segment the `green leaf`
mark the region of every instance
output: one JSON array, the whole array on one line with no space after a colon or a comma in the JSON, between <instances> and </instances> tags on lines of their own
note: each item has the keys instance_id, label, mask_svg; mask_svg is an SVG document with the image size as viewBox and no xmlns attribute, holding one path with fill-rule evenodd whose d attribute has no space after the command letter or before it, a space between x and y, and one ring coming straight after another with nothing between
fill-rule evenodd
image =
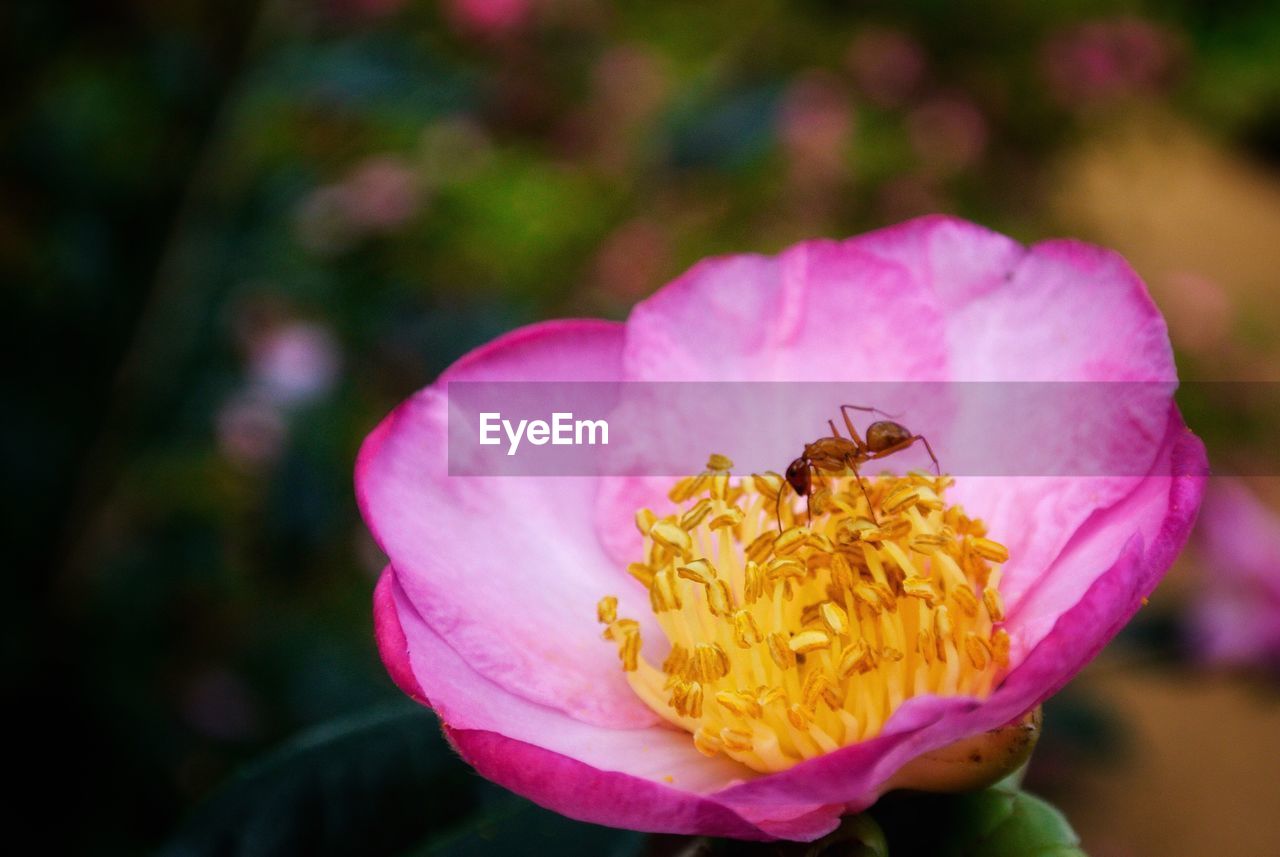
<instances>
[{"instance_id":1,"label":"green leaf","mask_svg":"<svg viewBox=\"0 0 1280 857\"><path fill-rule=\"evenodd\" d=\"M233 778L193 813L159 853L164 857L204 857L208 855L236 855L240 857L284 857L288 855L361 855L365 857L400 854L433 831L452 826L489 800L493 791L456 757L441 735L436 720L428 710L406 701L337 720L302 734Z\"/></svg>"},{"instance_id":2,"label":"green leaf","mask_svg":"<svg viewBox=\"0 0 1280 857\"><path fill-rule=\"evenodd\" d=\"M899 794L887 796L872 811L886 832L894 857L920 854L941 857L1085 857L1079 846L1079 839L1061 812L1041 799L1003 783L983 791L959 795L919 795Z\"/></svg>"}]
</instances>

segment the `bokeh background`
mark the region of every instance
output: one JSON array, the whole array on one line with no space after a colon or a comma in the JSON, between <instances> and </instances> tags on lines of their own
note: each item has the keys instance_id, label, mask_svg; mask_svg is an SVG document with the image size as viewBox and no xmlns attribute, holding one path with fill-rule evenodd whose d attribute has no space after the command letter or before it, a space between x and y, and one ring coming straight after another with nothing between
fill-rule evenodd
<instances>
[{"instance_id":1,"label":"bokeh background","mask_svg":"<svg viewBox=\"0 0 1280 857\"><path fill-rule=\"evenodd\" d=\"M12 80L0 111L0 277L10 366L2 394L9 604L3 629L15 753L38 758L20 791L63 821L44 826L47 853L300 854L516 853L541 837L564 853L625 853L637 840L565 823L485 788L434 738L429 716L403 703L378 663L370 630L370 591L382 561L355 512L350 471L360 440L393 405L471 347L522 322L562 315L624 316L630 306L705 254L776 250L803 236L843 236L934 210L959 213L1024 240L1072 234L1122 250L1143 275L1168 319L1184 380L1278 380L1280 360L1280 7L1262 0L1123 2L668 0L310 0L190 2L43 0L0 8L0 60ZM1055 702L1027 784L1066 809L1093 855L1280 854L1280 572L1275 555L1277 480L1222 481L1197 540L1133 628ZM1274 436L1243 430L1229 400L1188 403L1218 462L1274 453Z\"/></svg>"}]
</instances>

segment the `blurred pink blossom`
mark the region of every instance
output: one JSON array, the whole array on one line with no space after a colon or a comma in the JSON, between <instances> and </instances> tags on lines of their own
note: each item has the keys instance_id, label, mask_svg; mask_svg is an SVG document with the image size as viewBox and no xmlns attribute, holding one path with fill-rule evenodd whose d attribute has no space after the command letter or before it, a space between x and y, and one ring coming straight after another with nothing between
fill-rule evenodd
<instances>
[{"instance_id":1,"label":"blurred pink blossom","mask_svg":"<svg viewBox=\"0 0 1280 857\"><path fill-rule=\"evenodd\" d=\"M283 415L278 407L261 396L248 393L239 393L228 400L218 410L215 420L215 430L218 448L223 457L243 468L250 469L269 463L278 457L287 435L287 429Z\"/></svg>"},{"instance_id":2,"label":"blurred pink blossom","mask_svg":"<svg viewBox=\"0 0 1280 857\"><path fill-rule=\"evenodd\" d=\"M987 119L973 102L961 96L939 96L911 110L907 118L908 133L912 146L926 166L945 171L960 170L971 166L980 159L987 145L989 134Z\"/></svg>"},{"instance_id":3,"label":"blurred pink blossom","mask_svg":"<svg viewBox=\"0 0 1280 857\"><path fill-rule=\"evenodd\" d=\"M340 360L339 347L329 330L321 325L308 322L290 322L266 333L252 346L250 376L252 383L272 400L284 405L301 404L319 397L331 389L338 375Z\"/></svg>"},{"instance_id":4,"label":"blurred pink blossom","mask_svg":"<svg viewBox=\"0 0 1280 857\"><path fill-rule=\"evenodd\" d=\"M844 172L844 163L852 137L853 117L848 97L834 76L823 74L810 74L800 78L789 86L785 92L778 116L779 136L793 168L807 176L830 177Z\"/></svg>"},{"instance_id":5,"label":"blurred pink blossom","mask_svg":"<svg viewBox=\"0 0 1280 857\"><path fill-rule=\"evenodd\" d=\"M368 158L352 172L342 185L348 217L355 226L370 232L385 232L402 225L417 212L421 200L417 172L407 163L398 157L382 155Z\"/></svg>"},{"instance_id":6,"label":"blurred pink blossom","mask_svg":"<svg viewBox=\"0 0 1280 857\"><path fill-rule=\"evenodd\" d=\"M1069 105L1080 105L1158 91L1169 83L1176 68L1179 51L1175 36L1155 23L1139 18L1125 17L1085 23L1060 32L1046 43L1042 52L1042 66L1051 91L1060 102Z\"/></svg>"},{"instance_id":7,"label":"blurred pink blossom","mask_svg":"<svg viewBox=\"0 0 1280 857\"><path fill-rule=\"evenodd\" d=\"M881 27L869 27L863 29L852 41L846 57L846 63L860 92L872 103L882 107L896 107L906 103L917 90L927 71L927 61L923 48L911 35L899 30Z\"/></svg>"},{"instance_id":8,"label":"blurred pink blossom","mask_svg":"<svg viewBox=\"0 0 1280 857\"><path fill-rule=\"evenodd\" d=\"M321 255L333 255L349 249L363 236L390 232L403 225L417 213L423 202L422 180L416 169L401 157L390 155L375 155L361 162L340 182L319 187L301 201L294 216L298 240L311 251Z\"/></svg>"},{"instance_id":9,"label":"blurred pink blossom","mask_svg":"<svg viewBox=\"0 0 1280 857\"><path fill-rule=\"evenodd\" d=\"M446 14L457 29L465 33L486 37L502 36L514 32L523 26L529 18L532 7L530 0L446 0L444 6Z\"/></svg>"},{"instance_id":10,"label":"blurred pink blossom","mask_svg":"<svg viewBox=\"0 0 1280 857\"><path fill-rule=\"evenodd\" d=\"M1193 540L1204 576L1203 589L1192 613L1192 631L1196 652L1208 663L1237 666L1263 666L1280 674L1280 515L1265 505L1242 481L1220 477L1209 484Z\"/></svg>"}]
</instances>

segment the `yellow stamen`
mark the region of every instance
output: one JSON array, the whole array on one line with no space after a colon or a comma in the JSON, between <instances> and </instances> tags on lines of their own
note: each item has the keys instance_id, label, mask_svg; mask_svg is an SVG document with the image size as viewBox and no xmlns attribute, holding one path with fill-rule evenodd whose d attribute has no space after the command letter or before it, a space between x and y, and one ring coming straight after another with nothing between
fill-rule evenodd
<instances>
[{"instance_id":1,"label":"yellow stamen","mask_svg":"<svg viewBox=\"0 0 1280 857\"><path fill-rule=\"evenodd\" d=\"M668 495L679 507L665 518L641 509L635 523L646 539L644 561L631 563L626 570L649 590L651 607L671 647L660 668L644 658L638 622L617 616L617 598L607 595L597 605L597 617L617 649L628 681L644 702L674 725L690 732L696 749L708 755L724 754L760 772L778 771L838 747L875 737L902 701L921 694L988 696L1008 669L1010 649L997 565L1008 559L1008 549L987 537L985 526L942 498L951 479L917 474L855 481L851 476L815 481L810 522L800 503L782 503L782 533L775 522L776 502L784 481L774 473L731 479L729 459L712 455L706 473L680 480Z\"/></svg>"}]
</instances>

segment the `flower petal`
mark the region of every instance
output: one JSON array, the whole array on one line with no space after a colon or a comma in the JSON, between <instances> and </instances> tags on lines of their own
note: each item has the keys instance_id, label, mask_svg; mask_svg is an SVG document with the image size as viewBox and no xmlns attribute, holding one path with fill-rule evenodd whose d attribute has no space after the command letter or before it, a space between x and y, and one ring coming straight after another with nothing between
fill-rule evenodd
<instances>
[{"instance_id":1,"label":"flower petal","mask_svg":"<svg viewBox=\"0 0 1280 857\"><path fill-rule=\"evenodd\" d=\"M421 617L400 584L398 571L388 566L375 590L374 609L379 649L390 674L408 695L431 706L440 716L448 735L463 757L483 775L542 805L579 820L658 832L701 833L759 839L767 834L704 795L737 780L744 769L726 759L711 760L696 752L686 733L659 725L637 729L613 729L584 723L558 710L514 695L472 669Z\"/></svg>"},{"instance_id":2,"label":"flower petal","mask_svg":"<svg viewBox=\"0 0 1280 857\"><path fill-rule=\"evenodd\" d=\"M425 619L477 671L511 691L595 723L638 726L656 722L656 716L637 699L624 680L611 647L601 644L592 618L597 600L624 577L604 554L591 526L595 485L587 479L526 477L455 477L447 474L447 403L443 384L464 380L613 380L620 374L621 327L607 322L561 322L520 329L460 359L436 384L407 401L372 432L360 452L356 472L357 497L367 524L398 570L400 582Z\"/></svg>"}]
</instances>

